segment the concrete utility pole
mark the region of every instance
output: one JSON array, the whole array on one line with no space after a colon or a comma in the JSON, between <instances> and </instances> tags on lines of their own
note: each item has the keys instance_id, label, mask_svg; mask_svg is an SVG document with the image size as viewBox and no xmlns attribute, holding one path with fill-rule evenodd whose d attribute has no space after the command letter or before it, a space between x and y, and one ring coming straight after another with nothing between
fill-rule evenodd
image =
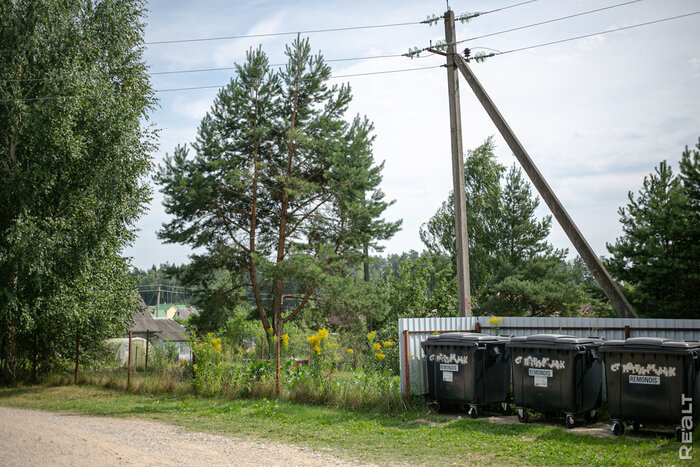
<instances>
[{"instance_id":1,"label":"concrete utility pole","mask_svg":"<svg viewBox=\"0 0 700 467\"><path fill-rule=\"evenodd\" d=\"M619 315L624 318L638 318L637 314L583 236L527 153L463 58L448 49L448 65L452 54L454 63L464 76L467 82L503 137L547 205L563 229Z\"/></svg>"},{"instance_id":2,"label":"concrete utility pole","mask_svg":"<svg viewBox=\"0 0 700 467\"><path fill-rule=\"evenodd\" d=\"M471 307L468 240L466 209L464 169L461 124L460 98L458 80L458 72L454 59L456 52L456 40L454 12L448 9L444 16L445 30L445 39L448 45L447 54L447 69L449 100L452 160L455 223L457 258L457 271L459 302L459 317L472 316Z\"/></svg>"}]
</instances>

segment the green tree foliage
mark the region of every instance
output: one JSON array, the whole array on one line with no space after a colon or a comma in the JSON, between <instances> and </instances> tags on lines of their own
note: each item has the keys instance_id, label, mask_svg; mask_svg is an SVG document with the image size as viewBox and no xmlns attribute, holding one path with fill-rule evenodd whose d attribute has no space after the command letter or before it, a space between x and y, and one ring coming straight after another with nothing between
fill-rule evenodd
<instances>
[{"instance_id":1,"label":"green tree foliage","mask_svg":"<svg viewBox=\"0 0 700 467\"><path fill-rule=\"evenodd\" d=\"M464 166L465 180L470 279L471 294L475 295L483 288L495 266L493 252L498 249L496 233L500 210L501 187L500 182L506 168L497 162L494 153L494 144L490 136L484 144L473 150L468 151ZM454 196L452 191L447 199L429 221L420 228L420 238L431 253L449 256L455 265L456 253L454 207Z\"/></svg>"},{"instance_id":2,"label":"green tree foliage","mask_svg":"<svg viewBox=\"0 0 700 467\"><path fill-rule=\"evenodd\" d=\"M457 284L454 279L453 270L449 257L429 252L419 253L412 251L407 254L393 255L389 259L390 263L396 264L396 272L392 269L387 272L386 284L388 292L388 302L390 311L379 324L385 326L396 326L397 318L437 316L457 316L458 312Z\"/></svg>"},{"instance_id":3,"label":"green tree foliage","mask_svg":"<svg viewBox=\"0 0 700 467\"><path fill-rule=\"evenodd\" d=\"M619 209L623 235L607 247L612 256L606 261L611 274L626 285L631 302L639 311L640 315L649 317L700 318L700 248L697 243L700 238L700 204L698 194L700 190L700 143L696 149L684 151L680 164L681 174L676 177L666 161L661 162L649 176L645 177L637 196L630 192L628 205Z\"/></svg>"},{"instance_id":4,"label":"green tree foliage","mask_svg":"<svg viewBox=\"0 0 700 467\"><path fill-rule=\"evenodd\" d=\"M162 239L205 249L207 253L193 258L193 262L224 269L234 274L244 270L248 275L240 287L249 287L262 326L281 335L284 324L295 317L310 301L323 299L323 291L334 289L334 278L342 277L363 258L362 247L365 242L378 249L377 241L392 237L400 224L385 222L380 217L388 205L379 187L382 165L375 165L372 154L372 123L359 117L347 123L345 116L351 97L349 86L329 86L330 69L320 55L312 56L309 41L298 39L286 48L287 66L276 72L271 71L267 56L259 49L250 51L244 64L238 66L235 78L220 91L210 111L202 120L192 157L186 147L179 146L159 170L156 178L165 196L166 211L174 217L159 233ZM285 304L291 301L296 305L288 309Z\"/></svg>"},{"instance_id":5,"label":"green tree foliage","mask_svg":"<svg viewBox=\"0 0 700 467\"><path fill-rule=\"evenodd\" d=\"M499 205L499 214L494 221L497 246L494 256L498 261L489 282L480 295L481 312L486 314L528 316L571 315L584 298L583 290L574 281L569 269L565 267L564 258L567 251L555 250L546 240L551 228L551 215L540 220L536 219L536 210L539 205L539 199L533 195L529 184L525 181L519 168L512 166L506 175Z\"/></svg>"},{"instance_id":6,"label":"green tree foliage","mask_svg":"<svg viewBox=\"0 0 700 467\"><path fill-rule=\"evenodd\" d=\"M73 354L76 332L86 336L81 342L88 347L121 327L137 300L128 275L128 263L119 254L133 239L132 224L141 213L149 193L142 180L149 170L154 133L143 125L155 101L141 56L143 48L142 0L65 1L38 0L30 2L1 2L0 7L0 109L0 293L0 314L4 380L13 381L18 371L31 366L47 369L60 358Z\"/></svg>"},{"instance_id":7,"label":"green tree foliage","mask_svg":"<svg viewBox=\"0 0 700 467\"><path fill-rule=\"evenodd\" d=\"M574 282L571 272L564 262L565 251L554 250L546 240L551 228L551 216L538 220L535 213L540 201L532 193L520 170L514 166L508 171L496 161L493 142L490 137L482 146L468 153L465 163L465 181L470 257L470 282L477 314L542 316L556 314L571 315L586 297L582 288ZM421 238L431 252L449 255L454 265L455 243L453 194L438 211L421 229Z\"/></svg>"}]
</instances>

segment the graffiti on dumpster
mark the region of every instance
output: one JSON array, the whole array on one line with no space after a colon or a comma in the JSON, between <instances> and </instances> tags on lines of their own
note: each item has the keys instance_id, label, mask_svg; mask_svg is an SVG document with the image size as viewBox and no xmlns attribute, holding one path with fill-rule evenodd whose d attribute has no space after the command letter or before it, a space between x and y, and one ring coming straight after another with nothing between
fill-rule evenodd
<instances>
[{"instance_id":1,"label":"graffiti on dumpster","mask_svg":"<svg viewBox=\"0 0 700 467\"><path fill-rule=\"evenodd\" d=\"M658 376L675 377L676 375L676 367L668 366L661 366L657 367L656 364L651 363L644 365L637 364L630 362L625 363L615 363L610 366L610 370L613 372L617 372L621 369L623 374L628 373L641 376L654 375Z\"/></svg>"},{"instance_id":2,"label":"graffiti on dumpster","mask_svg":"<svg viewBox=\"0 0 700 467\"><path fill-rule=\"evenodd\" d=\"M468 356L466 355L446 354L438 353L436 354L432 354L428 357L430 361L435 361L439 363L445 363L468 364Z\"/></svg>"},{"instance_id":3,"label":"graffiti on dumpster","mask_svg":"<svg viewBox=\"0 0 700 467\"><path fill-rule=\"evenodd\" d=\"M565 368L565 360L553 360L547 357L539 358L532 356L518 356L513 360L517 365L521 365L528 367L540 368L561 369Z\"/></svg>"}]
</instances>

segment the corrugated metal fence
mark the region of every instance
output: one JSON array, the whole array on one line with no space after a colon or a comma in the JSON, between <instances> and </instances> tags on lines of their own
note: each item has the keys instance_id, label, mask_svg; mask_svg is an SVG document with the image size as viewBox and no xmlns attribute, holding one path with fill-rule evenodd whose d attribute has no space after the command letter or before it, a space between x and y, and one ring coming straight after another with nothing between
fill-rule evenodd
<instances>
[{"instance_id":1,"label":"corrugated metal fence","mask_svg":"<svg viewBox=\"0 0 700 467\"><path fill-rule=\"evenodd\" d=\"M404 395L407 385L413 394L425 394L427 385L425 370L425 361L420 343L431 334L446 332L480 332L488 334L522 335L543 334L565 334L583 337L592 336L605 338L606 340L653 336L684 340L700 341L700 320L644 319L616 318L545 318L503 317L499 328L493 327L489 324L489 316L464 318L409 318L399 319L399 352L401 375L401 391Z\"/></svg>"}]
</instances>

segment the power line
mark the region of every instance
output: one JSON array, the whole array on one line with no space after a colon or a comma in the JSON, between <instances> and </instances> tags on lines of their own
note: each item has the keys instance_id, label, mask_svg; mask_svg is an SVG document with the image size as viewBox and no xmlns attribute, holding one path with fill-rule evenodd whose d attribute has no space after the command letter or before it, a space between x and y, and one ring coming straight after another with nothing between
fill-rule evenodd
<instances>
[{"instance_id":1,"label":"power line","mask_svg":"<svg viewBox=\"0 0 700 467\"><path fill-rule=\"evenodd\" d=\"M695 12L689 13L672 17L665 18L637 24L629 26L617 28L579 36L569 38L540 44L513 49L501 52L495 53L491 56L500 55L527 50L561 43L599 35L631 29L639 27L664 22L700 14L700 10Z\"/></svg>"},{"instance_id":2,"label":"power line","mask_svg":"<svg viewBox=\"0 0 700 467\"><path fill-rule=\"evenodd\" d=\"M480 13L481 16L492 13L509 9L513 8L538 1L539 0L530 0L526 1L500 8Z\"/></svg>"},{"instance_id":3,"label":"power line","mask_svg":"<svg viewBox=\"0 0 700 467\"><path fill-rule=\"evenodd\" d=\"M181 74L220 71L234 70L237 66L233 66L229 67L207 68L198 69L180 70L171 70L152 72L148 72L149 75L154 76L158 75ZM357 61L392 58L400 58L404 56L401 54L391 54L387 55L383 55L329 59L323 61L326 63L342 62L351 61ZM10 79L0 79L0 82L30 82L53 81L59 81L67 78L65 75L52 78L32 78ZM282 67L287 65L287 63L279 63L268 65L272 68Z\"/></svg>"},{"instance_id":4,"label":"power line","mask_svg":"<svg viewBox=\"0 0 700 467\"><path fill-rule=\"evenodd\" d=\"M420 24L420 21L410 22L371 25L333 28L282 32L227 36L204 38L180 39L144 42L145 45L154 45L180 43L201 42L251 38L270 37L288 35L308 34L345 31L383 28L407 26Z\"/></svg>"},{"instance_id":5,"label":"power line","mask_svg":"<svg viewBox=\"0 0 700 467\"><path fill-rule=\"evenodd\" d=\"M564 20L586 15L635 3L642 1L643 0L633 0L626 2L617 4L601 8L586 11L570 15L539 22L527 25L504 30L479 36L477 36L462 40L457 42L457 44L487 37L498 35L529 28Z\"/></svg>"},{"instance_id":6,"label":"power line","mask_svg":"<svg viewBox=\"0 0 700 467\"><path fill-rule=\"evenodd\" d=\"M409 72L426 70L440 67L443 65L435 65L433 66L394 70L338 75L332 75L328 78L335 79L353 77ZM95 98L104 97L101 95L75 95L71 96L48 96L29 98L20 98L0 99L0 103L17 102L30 102L48 100L73 99L82 98ZM204 86L197 86L177 88L159 89L152 91L155 93L172 92L195 90L220 88L225 85L208 85Z\"/></svg>"}]
</instances>

